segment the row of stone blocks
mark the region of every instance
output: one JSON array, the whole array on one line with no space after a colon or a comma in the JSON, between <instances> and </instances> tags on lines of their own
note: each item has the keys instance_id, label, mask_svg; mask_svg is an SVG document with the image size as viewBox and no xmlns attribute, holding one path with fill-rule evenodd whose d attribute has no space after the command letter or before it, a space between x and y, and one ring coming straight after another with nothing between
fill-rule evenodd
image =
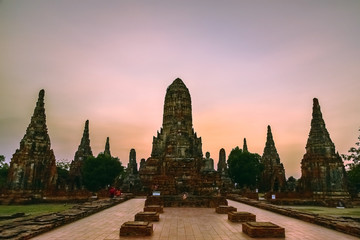
<instances>
[{"instance_id":1,"label":"row of stone blocks","mask_svg":"<svg viewBox=\"0 0 360 240\"><path fill-rule=\"evenodd\" d=\"M153 231L153 224L149 222L158 221L159 221L159 214L164 212L163 211L163 207L159 205L150 205L144 207L144 212L140 212L135 215L135 221L130 221L126 222L121 226L120 231L120 236L148 236L152 235Z\"/></svg>"},{"instance_id":2,"label":"row of stone blocks","mask_svg":"<svg viewBox=\"0 0 360 240\"><path fill-rule=\"evenodd\" d=\"M256 215L248 212L237 212L237 208L231 206L221 205L216 208L216 213L223 214L228 214L228 220L235 222L242 222L242 231L251 237L258 238L270 237L273 238L285 238L285 229L277 225L270 222L256 222Z\"/></svg>"}]
</instances>

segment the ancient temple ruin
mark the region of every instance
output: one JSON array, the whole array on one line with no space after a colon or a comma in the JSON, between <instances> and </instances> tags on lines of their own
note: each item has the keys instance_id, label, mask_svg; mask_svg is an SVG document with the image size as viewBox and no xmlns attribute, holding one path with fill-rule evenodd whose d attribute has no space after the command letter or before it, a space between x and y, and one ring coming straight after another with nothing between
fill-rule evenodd
<instances>
[{"instance_id":1,"label":"ancient temple ruin","mask_svg":"<svg viewBox=\"0 0 360 240\"><path fill-rule=\"evenodd\" d=\"M311 192L315 198L336 199L345 199L349 198L349 194L347 190L347 185L345 169L341 158L337 152L335 152L335 146L331 139L324 122L321 111L318 99L314 98L313 101L313 108L310 133L306 146L306 152L301 162L301 177L299 181L299 187L302 192Z\"/></svg>"},{"instance_id":2,"label":"ancient temple ruin","mask_svg":"<svg viewBox=\"0 0 360 240\"><path fill-rule=\"evenodd\" d=\"M243 145L243 152L250 152L248 150L246 138L244 138Z\"/></svg>"},{"instance_id":3,"label":"ancient temple ruin","mask_svg":"<svg viewBox=\"0 0 360 240\"><path fill-rule=\"evenodd\" d=\"M121 186L121 190L124 192L131 192L135 193L141 191L142 187L139 175L136 158L136 153L135 149L131 149L129 155L129 162L125 171L125 176L123 180L123 182Z\"/></svg>"},{"instance_id":4,"label":"ancient temple ruin","mask_svg":"<svg viewBox=\"0 0 360 240\"><path fill-rule=\"evenodd\" d=\"M286 187L286 183L285 170L283 165L280 161L280 158L275 146L270 125L267 128L267 138L263 154L261 160L262 165L263 163L264 169L261 175L260 183L259 187L261 191L268 192L268 191L273 192L277 192L284 191Z\"/></svg>"},{"instance_id":5,"label":"ancient temple ruin","mask_svg":"<svg viewBox=\"0 0 360 240\"><path fill-rule=\"evenodd\" d=\"M107 155L111 156L110 147L109 137L107 137L105 147L104 154Z\"/></svg>"},{"instance_id":6,"label":"ancient temple ruin","mask_svg":"<svg viewBox=\"0 0 360 240\"><path fill-rule=\"evenodd\" d=\"M25 190L32 192L40 192L44 190L49 190L55 187L57 176L56 163L53 150L51 149L50 138L48 134L44 104L44 99L45 91L41 89L32 118L24 136L20 143L20 148L14 153L10 163L10 167L7 180L9 189L18 191Z\"/></svg>"},{"instance_id":7,"label":"ancient temple ruin","mask_svg":"<svg viewBox=\"0 0 360 240\"><path fill-rule=\"evenodd\" d=\"M220 174L221 182L222 186L220 188L221 191L225 191L225 192L233 187L233 184L229 176L228 171L228 166L226 162L226 156L225 149L223 148L221 148L219 152L219 158L218 162L217 169L218 174Z\"/></svg>"},{"instance_id":8,"label":"ancient temple ruin","mask_svg":"<svg viewBox=\"0 0 360 240\"><path fill-rule=\"evenodd\" d=\"M202 142L200 137L198 137L193 128L192 117L192 107L190 94L188 89L185 85L182 80L178 78L167 88L164 105L163 124L156 137L153 137L153 144L151 157L147 159L143 167L140 168L140 178L146 191L151 191L156 190L166 195L174 195L184 193L195 195L202 195L211 194L218 191L218 186L221 186L221 181L220 174L215 171L200 171L205 168L202 150Z\"/></svg>"},{"instance_id":9,"label":"ancient temple ruin","mask_svg":"<svg viewBox=\"0 0 360 240\"><path fill-rule=\"evenodd\" d=\"M86 120L83 134L80 145L79 144L78 149L75 154L74 159L71 163L70 168L69 175L71 183L70 190L82 189L83 187L82 174L82 168L84 160L88 157L93 157L93 155L90 144L89 131L89 120Z\"/></svg>"},{"instance_id":10,"label":"ancient temple ruin","mask_svg":"<svg viewBox=\"0 0 360 240\"><path fill-rule=\"evenodd\" d=\"M217 171L222 174L225 175L225 174L227 175L228 168L227 170L226 156L225 149L223 148L221 148L219 152L219 159L217 167Z\"/></svg>"}]
</instances>

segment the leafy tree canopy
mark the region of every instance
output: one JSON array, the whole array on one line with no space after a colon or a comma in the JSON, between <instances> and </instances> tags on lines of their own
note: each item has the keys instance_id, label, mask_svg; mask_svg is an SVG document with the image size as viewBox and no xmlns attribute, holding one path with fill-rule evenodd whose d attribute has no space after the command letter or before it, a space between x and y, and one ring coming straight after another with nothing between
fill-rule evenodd
<instances>
[{"instance_id":1,"label":"leafy tree canopy","mask_svg":"<svg viewBox=\"0 0 360 240\"><path fill-rule=\"evenodd\" d=\"M0 168L9 168L9 164L5 162L5 156L4 155L0 155Z\"/></svg>"},{"instance_id":2,"label":"leafy tree canopy","mask_svg":"<svg viewBox=\"0 0 360 240\"><path fill-rule=\"evenodd\" d=\"M56 163L58 178L58 183L59 185L63 185L67 184L69 180L69 176L70 162L66 160L59 160L61 161L57 161Z\"/></svg>"},{"instance_id":3,"label":"leafy tree canopy","mask_svg":"<svg viewBox=\"0 0 360 240\"><path fill-rule=\"evenodd\" d=\"M358 140L359 141L355 143L357 147L351 147L348 152L350 153L348 155L344 154L341 156L346 160L351 161L350 165L349 163L348 165L349 169L347 172L347 176L349 184L349 189L350 193L355 194L360 192L360 136L359 134Z\"/></svg>"},{"instance_id":4,"label":"leafy tree canopy","mask_svg":"<svg viewBox=\"0 0 360 240\"><path fill-rule=\"evenodd\" d=\"M297 180L292 176L290 176L287 181L287 189L290 191L295 191L296 189Z\"/></svg>"},{"instance_id":5,"label":"leafy tree canopy","mask_svg":"<svg viewBox=\"0 0 360 240\"><path fill-rule=\"evenodd\" d=\"M258 178L263 168L262 164L260 162L260 155L255 153L251 153L247 151L243 151L239 147L235 147L231 152L228 158L229 175L233 182L237 183L239 187L248 187L253 188L257 187Z\"/></svg>"},{"instance_id":6,"label":"leafy tree canopy","mask_svg":"<svg viewBox=\"0 0 360 240\"><path fill-rule=\"evenodd\" d=\"M5 156L1 155L0 156L0 188L1 188L5 187L7 179L8 172L9 168L9 164L5 162Z\"/></svg>"},{"instance_id":7,"label":"leafy tree canopy","mask_svg":"<svg viewBox=\"0 0 360 240\"><path fill-rule=\"evenodd\" d=\"M95 192L105 187L114 183L116 177L123 173L124 169L119 159L111 156L107 154L100 153L97 157L90 157L85 159L84 161L82 175L83 173L83 182L85 187L90 191Z\"/></svg>"},{"instance_id":8,"label":"leafy tree canopy","mask_svg":"<svg viewBox=\"0 0 360 240\"><path fill-rule=\"evenodd\" d=\"M360 163L360 134L358 137L358 142L355 143L357 147L352 147L348 150L349 154L342 154L342 157L346 160L351 161L355 164L356 164ZM360 132L360 129L359 130Z\"/></svg>"},{"instance_id":9,"label":"leafy tree canopy","mask_svg":"<svg viewBox=\"0 0 360 240\"><path fill-rule=\"evenodd\" d=\"M69 171L70 167L70 162L64 159L65 160L56 161L56 167L59 169L61 169Z\"/></svg>"}]
</instances>

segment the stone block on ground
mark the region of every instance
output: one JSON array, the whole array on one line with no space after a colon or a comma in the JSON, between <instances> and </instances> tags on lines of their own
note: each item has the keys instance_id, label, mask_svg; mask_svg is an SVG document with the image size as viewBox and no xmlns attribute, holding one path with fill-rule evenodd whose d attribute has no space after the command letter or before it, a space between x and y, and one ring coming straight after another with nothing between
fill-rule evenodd
<instances>
[{"instance_id":1,"label":"stone block on ground","mask_svg":"<svg viewBox=\"0 0 360 240\"><path fill-rule=\"evenodd\" d=\"M228 214L228 212L234 211L236 212L237 210L238 209L232 206L220 205L217 207L216 208L216 213L223 214Z\"/></svg>"},{"instance_id":2,"label":"stone block on ground","mask_svg":"<svg viewBox=\"0 0 360 240\"><path fill-rule=\"evenodd\" d=\"M284 238L285 236L285 229L277 225L270 222L246 222L242 224L242 230L243 232L251 237L260 238Z\"/></svg>"},{"instance_id":3,"label":"stone block on ground","mask_svg":"<svg viewBox=\"0 0 360 240\"><path fill-rule=\"evenodd\" d=\"M163 207L160 205L149 205L144 207L144 212L154 212L163 213L164 211L163 212Z\"/></svg>"},{"instance_id":4,"label":"stone block on ground","mask_svg":"<svg viewBox=\"0 0 360 240\"><path fill-rule=\"evenodd\" d=\"M159 221L159 213L154 211L155 212L140 212L135 215L135 221Z\"/></svg>"},{"instance_id":5,"label":"stone block on ground","mask_svg":"<svg viewBox=\"0 0 360 240\"><path fill-rule=\"evenodd\" d=\"M248 212L240 212L230 211L232 212L228 212L228 220L232 221L233 222L255 222L256 220L256 215L253 214Z\"/></svg>"},{"instance_id":6,"label":"stone block on ground","mask_svg":"<svg viewBox=\"0 0 360 240\"><path fill-rule=\"evenodd\" d=\"M123 223L120 229L120 236L148 236L152 235L153 231L153 224L149 223L150 222L138 221L129 221L124 223Z\"/></svg>"}]
</instances>

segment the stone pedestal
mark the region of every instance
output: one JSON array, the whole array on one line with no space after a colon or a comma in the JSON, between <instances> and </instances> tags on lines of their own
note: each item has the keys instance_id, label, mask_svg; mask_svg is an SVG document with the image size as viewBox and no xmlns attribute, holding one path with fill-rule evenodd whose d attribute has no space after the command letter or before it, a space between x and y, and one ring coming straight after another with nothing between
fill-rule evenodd
<instances>
[{"instance_id":1,"label":"stone pedestal","mask_svg":"<svg viewBox=\"0 0 360 240\"><path fill-rule=\"evenodd\" d=\"M163 212L163 207L160 205L149 205L144 207L144 212L152 212L163 213L164 211Z\"/></svg>"},{"instance_id":2,"label":"stone pedestal","mask_svg":"<svg viewBox=\"0 0 360 240\"><path fill-rule=\"evenodd\" d=\"M159 213L157 212L140 212L135 215L135 221L159 221Z\"/></svg>"},{"instance_id":3,"label":"stone pedestal","mask_svg":"<svg viewBox=\"0 0 360 240\"><path fill-rule=\"evenodd\" d=\"M152 235L153 231L153 224L152 224L148 222L138 221L128 221L128 222L123 223L120 229L120 236L148 236Z\"/></svg>"},{"instance_id":4,"label":"stone pedestal","mask_svg":"<svg viewBox=\"0 0 360 240\"><path fill-rule=\"evenodd\" d=\"M232 206L220 205L217 207L216 208L216 213L223 214L228 214L228 213L233 211L236 212L237 210L238 209Z\"/></svg>"},{"instance_id":5,"label":"stone pedestal","mask_svg":"<svg viewBox=\"0 0 360 240\"><path fill-rule=\"evenodd\" d=\"M228 220L232 221L233 222L255 222L256 220L256 215L253 214L248 212L238 212L230 211L232 212L228 212Z\"/></svg>"},{"instance_id":6,"label":"stone pedestal","mask_svg":"<svg viewBox=\"0 0 360 240\"><path fill-rule=\"evenodd\" d=\"M264 238L284 238L285 236L285 229L281 227L270 222L247 222L242 224L242 231L251 237Z\"/></svg>"}]
</instances>

